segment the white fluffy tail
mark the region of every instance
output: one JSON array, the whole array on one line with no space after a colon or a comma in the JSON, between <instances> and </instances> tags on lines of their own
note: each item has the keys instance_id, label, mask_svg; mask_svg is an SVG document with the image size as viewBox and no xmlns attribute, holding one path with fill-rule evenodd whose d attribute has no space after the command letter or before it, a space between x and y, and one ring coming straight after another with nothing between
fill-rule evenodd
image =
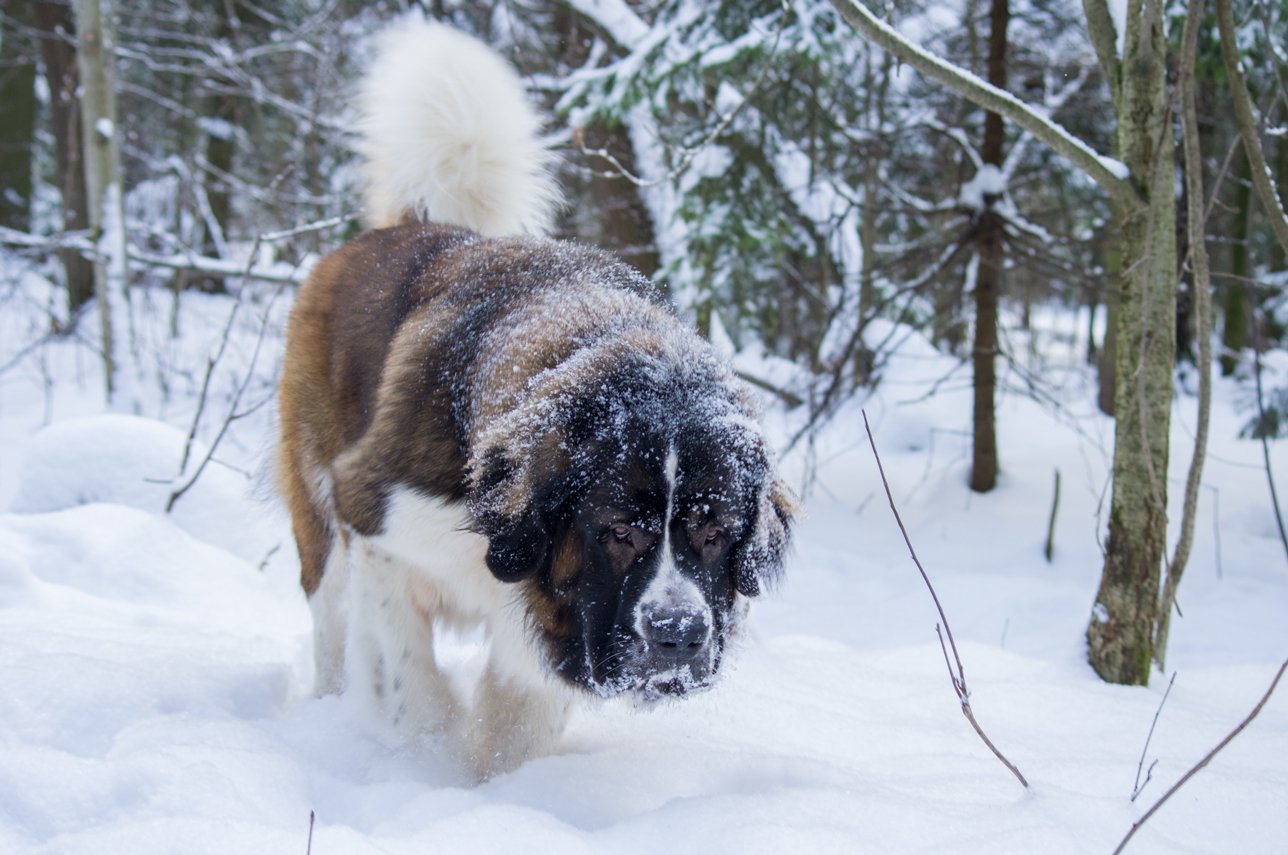
<instances>
[{"instance_id":1,"label":"white fluffy tail","mask_svg":"<svg viewBox=\"0 0 1288 855\"><path fill-rule=\"evenodd\" d=\"M550 170L556 158L540 138L540 119L526 99L522 82L509 64L481 42L447 26L407 16L379 35L375 58L360 88L361 133L360 152L364 155L365 203L368 224L375 227L394 225L410 212L422 220L466 226L490 237L548 231L562 198Z\"/></svg>"}]
</instances>

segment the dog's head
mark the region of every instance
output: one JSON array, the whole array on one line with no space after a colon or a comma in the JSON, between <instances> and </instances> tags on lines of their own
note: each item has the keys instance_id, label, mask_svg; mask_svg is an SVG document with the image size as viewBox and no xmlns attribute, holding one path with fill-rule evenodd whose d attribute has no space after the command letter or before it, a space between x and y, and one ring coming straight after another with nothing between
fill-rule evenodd
<instances>
[{"instance_id":1,"label":"dog's head","mask_svg":"<svg viewBox=\"0 0 1288 855\"><path fill-rule=\"evenodd\" d=\"M727 640L747 602L780 573L794 510L792 497L779 478L744 394L723 368L623 358L620 352L591 384L565 384L543 396L543 418L486 449L474 462L472 504L481 531L489 538L488 566L500 580L523 584L528 616L555 673L602 696L630 691L648 700L708 686L718 671Z\"/></svg>"}]
</instances>

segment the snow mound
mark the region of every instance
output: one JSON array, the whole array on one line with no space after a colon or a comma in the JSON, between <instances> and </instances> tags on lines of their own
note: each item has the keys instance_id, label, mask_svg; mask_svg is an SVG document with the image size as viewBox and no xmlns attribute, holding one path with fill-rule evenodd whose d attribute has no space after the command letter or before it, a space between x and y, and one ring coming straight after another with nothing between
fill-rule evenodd
<instances>
[{"instance_id":1,"label":"snow mound","mask_svg":"<svg viewBox=\"0 0 1288 855\"><path fill-rule=\"evenodd\" d=\"M187 437L181 430L158 421L130 415L110 414L61 421L45 428L32 437L19 470L19 485L10 510L17 513L47 513L100 502L118 504L165 516L170 496L189 479L208 449L198 441L193 443L185 477L178 477ZM189 491L177 501L168 516L179 527L197 539L223 549L258 565L280 541L263 523L263 504L251 496L250 478L211 461Z\"/></svg>"}]
</instances>

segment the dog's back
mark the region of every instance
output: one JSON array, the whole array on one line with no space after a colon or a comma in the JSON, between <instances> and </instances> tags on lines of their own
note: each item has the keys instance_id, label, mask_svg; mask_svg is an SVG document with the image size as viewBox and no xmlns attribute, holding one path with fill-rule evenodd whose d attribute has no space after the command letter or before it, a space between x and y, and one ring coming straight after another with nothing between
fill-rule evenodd
<instances>
[{"instance_id":1,"label":"dog's back","mask_svg":"<svg viewBox=\"0 0 1288 855\"><path fill-rule=\"evenodd\" d=\"M359 150L363 157L363 216L372 230L321 260L300 290L292 314L280 398L279 483L290 510L300 555L302 586L310 596L318 589L336 534L331 519L332 485L328 473L334 459L367 428L394 335L410 313L435 296L434 289L454 282L453 277L428 275L446 252L487 237L545 233L562 198L550 171L554 158L539 136L540 122L513 70L485 46L448 26L408 17L378 36L374 60L359 90ZM443 442L445 476L457 498L463 488L464 453Z\"/></svg>"}]
</instances>

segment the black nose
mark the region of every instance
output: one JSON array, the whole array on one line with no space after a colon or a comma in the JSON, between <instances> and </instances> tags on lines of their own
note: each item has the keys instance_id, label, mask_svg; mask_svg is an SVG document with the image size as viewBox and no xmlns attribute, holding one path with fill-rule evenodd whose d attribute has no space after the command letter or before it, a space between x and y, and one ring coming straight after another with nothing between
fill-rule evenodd
<instances>
[{"instance_id":1,"label":"black nose","mask_svg":"<svg viewBox=\"0 0 1288 855\"><path fill-rule=\"evenodd\" d=\"M704 613L691 607L680 606L676 607L659 606L648 615L644 627L649 644L663 657L680 662L686 661L697 655L705 646L710 634L709 621Z\"/></svg>"}]
</instances>

